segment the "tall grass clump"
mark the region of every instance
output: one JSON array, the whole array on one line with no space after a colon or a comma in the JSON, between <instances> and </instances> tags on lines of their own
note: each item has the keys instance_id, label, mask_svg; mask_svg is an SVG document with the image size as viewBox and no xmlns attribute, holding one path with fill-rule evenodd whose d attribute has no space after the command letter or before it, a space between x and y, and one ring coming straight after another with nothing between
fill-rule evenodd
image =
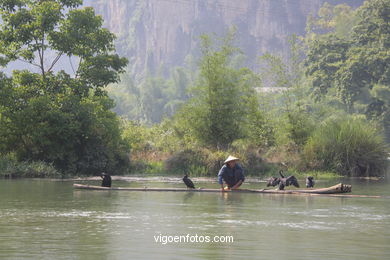
<instances>
[{"instance_id":1,"label":"tall grass clump","mask_svg":"<svg viewBox=\"0 0 390 260\"><path fill-rule=\"evenodd\" d=\"M384 138L372 124L366 120L350 116L346 116L343 118L331 118L323 122L314 132L305 146L303 156L308 168L312 170L318 170L333 171L345 176L379 176L384 175L387 165L387 160L388 148Z\"/></svg>"},{"instance_id":2,"label":"tall grass clump","mask_svg":"<svg viewBox=\"0 0 390 260\"><path fill-rule=\"evenodd\" d=\"M0 178L19 178L23 177L28 178L43 178L47 177L54 178L62 177L61 173L51 164L41 161L25 161L19 162L12 156L0 156Z\"/></svg>"},{"instance_id":3,"label":"tall grass clump","mask_svg":"<svg viewBox=\"0 0 390 260\"><path fill-rule=\"evenodd\" d=\"M182 174L187 173L191 176L215 176L218 172L219 168L223 165L227 153L218 151L212 151L207 149L195 148L188 148L172 154L165 162L165 171L171 174Z\"/></svg>"},{"instance_id":4,"label":"tall grass clump","mask_svg":"<svg viewBox=\"0 0 390 260\"><path fill-rule=\"evenodd\" d=\"M233 149L224 151L212 150L204 148L191 148L174 153L165 160L164 164L166 173L176 175L187 173L191 176L199 176L216 177L225 160L230 153L240 158L240 162L239 162L244 169L246 175L253 176L264 176L271 171L276 172L278 171L273 168L271 164L267 163L256 151L248 149L242 151L238 149Z\"/></svg>"}]
</instances>

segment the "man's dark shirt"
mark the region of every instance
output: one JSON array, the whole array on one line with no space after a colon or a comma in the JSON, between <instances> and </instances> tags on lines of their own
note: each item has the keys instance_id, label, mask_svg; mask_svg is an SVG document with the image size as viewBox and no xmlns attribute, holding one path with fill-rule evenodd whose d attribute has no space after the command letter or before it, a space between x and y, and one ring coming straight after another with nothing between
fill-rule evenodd
<instances>
[{"instance_id":1,"label":"man's dark shirt","mask_svg":"<svg viewBox=\"0 0 390 260\"><path fill-rule=\"evenodd\" d=\"M109 175L105 175L103 176L102 185L100 186L105 187L111 187L111 177Z\"/></svg>"},{"instance_id":2,"label":"man's dark shirt","mask_svg":"<svg viewBox=\"0 0 390 260\"><path fill-rule=\"evenodd\" d=\"M238 164L236 164L234 168L231 168L229 167L225 164L220 170L218 174L218 182L219 184L223 184L222 179L227 184L229 188L233 187L236 183L237 184L241 179L243 183L244 182L245 178L242 167Z\"/></svg>"}]
</instances>

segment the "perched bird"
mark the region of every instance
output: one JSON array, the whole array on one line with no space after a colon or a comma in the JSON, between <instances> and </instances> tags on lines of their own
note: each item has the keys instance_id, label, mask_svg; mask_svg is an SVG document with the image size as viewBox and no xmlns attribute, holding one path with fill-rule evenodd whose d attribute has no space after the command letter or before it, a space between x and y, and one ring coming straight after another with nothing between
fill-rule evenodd
<instances>
[{"instance_id":1,"label":"perched bird","mask_svg":"<svg viewBox=\"0 0 390 260\"><path fill-rule=\"evenodd\" d=\"M102 173L100 177L102 178L102 182L101 186L104 187L111 187L112 179L111 181L111 176L105 173Z\"/></svg>"},{"instance_id":2,"label":"perched bird","mask_svg":"<svg viewBox=\"0 0 390 260\"><path fill-rule=\"evenodd\" d=\"M271 177L267 180L267 185L265 186L270 187L270 186L274 187L280 184L281 180L281 178L273 176ZM282 178L284 178L283 171L284 170L280 170L279 173Z\"/></svg>"},{"instance_id":3,"label":"perched bird","mask_svg":"<svg viewBox=\"0 0 390 260\"><path fill-rule=\"evenodd\" d=\"M285 178L285 176L283 174L283 170L281 170L280 169L279 174L281 177L281 178Z\"/></svg>"},{"instance_id":4,"label":"perched bird","mask_svg":"<svg viewBox=\"0 0 390 260\"><path fill-rule=\"evenodd\" d=\"M315 183L314 178L312 176L308 176L306 179L306 186L307 188L311 188L314 187Z\"/></svg>"},{"instance_id":5,"label":"perched bird","mask_svg":"<svg viewBox=\"0 0 390 260\"><path fill-rule=\"evenodd\" d=\"M280 179L279 188L277 189L281 190L285 190L283 189L285 188L283 187L292 185L299 188L299 184L298 181L295 176L291 175L291 176L286 177L283 175L283 171L281 170L279 173L281 177Z\"/></svg>"},{"instance_id":6,"label":"perched bird","mask_svg":"<svg viewBox=\"0 0 390 260\"><path fill-rule=\"evenodd\" d=\"M188 188L195 189L194 183L189 179L187 174L183 177L183 181Z\"/></svg>"},{"instance_id":7,"label":"perched bird","mask_svg":"<svg viewBox=\"0 0 390 260\"><path fill-rule=\"evenodd\" d=\"M271 186L275 187L276 186L280 183L280 178L276 177L272 176L274 177L269 178L267 181L267 185L266 185L267 187Z\"/></svg>"}]
</instances>

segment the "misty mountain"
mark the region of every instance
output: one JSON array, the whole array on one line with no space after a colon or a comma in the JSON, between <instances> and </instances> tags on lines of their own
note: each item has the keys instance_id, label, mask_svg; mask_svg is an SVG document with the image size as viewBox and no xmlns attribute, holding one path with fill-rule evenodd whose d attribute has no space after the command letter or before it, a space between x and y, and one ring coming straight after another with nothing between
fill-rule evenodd
<instances>
[{"instance_id":1,"label":"misty mountain","mask_svg":"<svg viewBox=\"0 0 390 260\"><path fill-rule=\"evenodd\" d=\"M199 35L206 33L215 33L222 36L234 25L237 29L238 45L248 58L248 66L253 67L256 63L256 58L266 52L278 53L286 57L288 52L288 36L293 34L304 35L307 17L311 14L315 15L323 4L327 2L333 5L344 3L356 8L362 4L363 0L215 0L101 0L97 1L87 0L84 5L93 6L98 14L102 15L105 21L105 26L118 35L117 47L120 54L129 58L129 65L131 74L139 76L143 75L145 71L155 72L162 68L165 73L172 67L182 65L188 55L198 57L199 45Z\"/></svg>"}]
</instances>

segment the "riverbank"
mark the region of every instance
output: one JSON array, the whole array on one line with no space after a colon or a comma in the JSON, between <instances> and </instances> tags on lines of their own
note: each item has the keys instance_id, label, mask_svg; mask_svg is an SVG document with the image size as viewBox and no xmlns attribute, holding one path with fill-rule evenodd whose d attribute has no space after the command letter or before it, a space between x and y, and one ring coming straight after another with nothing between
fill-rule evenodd
<instances>
[{"instance_id":1,"label":"riverbank","mask_svg":"<svg viewBox=\"0 0 390 260\"><path fill-rule=\"evenodd\" d=\"M60 178L64 175L59 171L51 164L45 162L39 161L26 161L18 162L14 157L10 156L0 157L0 178Z\"/></svg>"},{"instance_id":2,"label":"riverbank","mask_svg":"<svg viewBox=\"0 0 390 260\"><path fill-rule=\"evenodd\" d=\"M143 166L139 167L141 161L136 161L132 163L135 165L132 169L122 173L114 173L110 172L114 180L122 180L129 181L141 179L156 180L167 180L181 178L186 173L192 178L210 180L217 176L219 168L208 169L207 166L201 165L197 167L190 163L186 167L170 170L166 165L166 161L153 161L143 162ZM90 175L68 174L63 173L55 168L52 164L40 161L27 161L17 162L13 157L0 157L0 179L31 178L46 178L55 179L78 180L100 180L99 176ZM285 175L293 175L300 179L304 180L308 176L312 176L317 180L330 180L343 178L349 176L343 176L333 172L325 171L303 171L293 168L289 169L277 163L271 163L262 161L263 166L250 168L243 164L246 178L252 182L260 181L264 181L272 176L279 176L279 170L283 168ZM386 176L364 176L360 177L353 177L351 178L374 180L385 178Z\"/></svg>"},{"instance_id":3,"label":"riverbank","mask_svg":"<svg viewBox=\"0 0 390 260\"><path fill-rule=\"evenodd\" d=\"M43 162L12 162L1 160L0 163L0 179L33 178L65 179L68 180L100 180L100 176L92 176L63 174L50 164ZM185 172L179 173L170 173L164 170L159 171L150 172L140 172L121 175L117 175L111 172L113 180L133 181L134 180L161 180L169 182L172 179L182 178ZM285 174L295 176L299 179L304 179L308 176L313 176L315 179L328 180L340 178L343 177L335 173L314 171L305 172L291 171L286 171ZM279 176L278 171L259 172L258 174L248 173L245 178L251 182L263 181L272 176ZM215 178L219 172L217 170L214 175L208 175L192 173L189 176L198 180L209 180Z\"/></svg>"}]
</instances>

